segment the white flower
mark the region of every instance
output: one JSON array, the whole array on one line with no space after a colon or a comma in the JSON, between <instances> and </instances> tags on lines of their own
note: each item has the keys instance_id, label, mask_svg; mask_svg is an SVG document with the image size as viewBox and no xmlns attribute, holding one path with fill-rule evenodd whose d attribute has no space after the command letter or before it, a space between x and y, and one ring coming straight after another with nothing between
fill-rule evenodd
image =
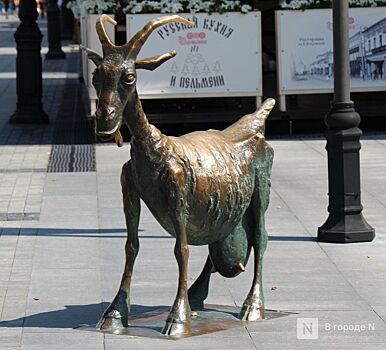
<instances>
[{"instance_id":1,"label":"white flower","mask_svg":"<svg viewBox=\"0 0 386 350\"><path fill-rule=\"evenodd\" d=\"M160 12L163 13L174 13L183 12L184 10L183 6L182 5L178 0L161 0L160 3Z\"/></svg>"},{"instance_id":2,"label":"white flower","mask_svg":"<svg viewBox=\"0 0 386 350\"><path fill-rule=\"evenodd\" d=\"M79 10L79 14L82 16L89 14L100 14L108 12L114 12L118 5L118 0L110 0L106 1L100 0L76 0L77 6Z\"/></svg>"},{"instance_id":3,"label":"white flower","mask_svg":"<svg viewBox=\"0 0 386 350\"><path fill-rule=\"evenodd\" d=\"M71 10L73 13L75 18L78 19L79 19L81 15L80 13L80 9L78 4L77 1L69 1L67 4L67 8Z\"/></svg>"},{"instance_id":4,"label":"white flower","mask_svg":"<svg viewBox=\"0 0 386 350\"><path fill-rule=\"evenodd\" d=\"M211 0L162 0L158 1L146 0L121 0L123 12L127 14L146 13L173 13L188 12L192 13L201 12L216 12L239 11L246 13L252 9L250 5L241 5L239 0L223 0L219 1ZM109 0L105 1L101 0L73 0L67 5L73 12L76 17L84 16L90 14L114 13L121 6L119 0ZM305 0L295 0L298 1L307 1ZM374 0L364 0L367 1L376 1ZM355 1L362 1L360 0L352 0Z\"/></svg>"},{"instance_id":5,"label":"white flower","mask_svg":"<svg viewBox=\"0 0 386 350\"><path fill-rule=\"evenodd\" d=\"M323 0L325 1L319 0L280 0L280 7L284 9L292 9L292 10L312 8L318 8L321 3L322 2L331 6L333 0ZM359 7L371 7L382 6L386 5L386 0L349 0L349 5Z\"/></svg>"},{"instance_id":6,"label":"white flower","mask_svg":"<svg viewBox=\"0 0 386 350\"><path fill-rule=\"evenodd\" d=\"M247 13L252 10L252 7L249 5L245 4L241 6L241 12L243 13Z\"/></svg>"},{"instance_id":7,"label":"white flower","mask_svg":"<svg viewBox=\"0 0 386 350\"><path fill-rule=\"evenodd\" d=\"M308 7L313 7L311 6L315 5L315 0L289 0L291 1L286 0L282 0L282 1L280 4L282 8L288 9L292 9L294 10L303 8Z\"/></svg>"},{"instance_id":8,"label":"white flower","mask_svg":"<svg viewBox=\"0 0 386 350\"><path fill-rule=\"evenodd\" d=\"M123 7L123 12L126 13L130 13L134 14L136 13L140 13L142 12L143 4L142 2L138 3L138 2L134 0L135 1L131 1L124 9Z\"/></svg>"},{"instance_id":9,"label":"white flower","mask_svg":"<svg viewBox=\"0 0 386 350\"><path fill-rule=\"evenodd\" d=\"M208 12L211 5L211 1L194 0L190 0L187 6L188 13L189 12L193 13L202 12Z\"/></svg>"}]
</instances>

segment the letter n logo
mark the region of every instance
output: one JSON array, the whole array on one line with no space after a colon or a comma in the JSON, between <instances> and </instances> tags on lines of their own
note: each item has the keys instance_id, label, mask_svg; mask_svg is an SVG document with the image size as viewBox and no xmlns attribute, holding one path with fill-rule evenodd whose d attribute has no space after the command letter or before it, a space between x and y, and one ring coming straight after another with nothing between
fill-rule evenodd
<instances>
[{"instance_id":1,"label":"letter n logo","mask_svg":"<svg viewBox=\"0 0 386 350\"><path fill-rule=\"evenodd\" d=\"M318 318L298 318L297 321L297 339L318 339Z\"/></svg>"}]
</instances>

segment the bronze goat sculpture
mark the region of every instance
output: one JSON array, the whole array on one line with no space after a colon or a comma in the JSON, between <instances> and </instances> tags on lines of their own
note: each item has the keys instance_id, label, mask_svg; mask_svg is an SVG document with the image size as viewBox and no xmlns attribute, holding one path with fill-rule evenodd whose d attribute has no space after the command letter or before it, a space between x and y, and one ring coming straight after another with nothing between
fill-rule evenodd
<instances>
[{"instance_id":1,"label":"bronze goat sculpture","mask_svg":"<svg viewBox=\"0 0 386 350\"><path fill-rule=\"evenodd\" d=\"M171 22L178 22L192 26L190 21L176 15L161 17L146 24L126 45L116 47L105 32L104 23L109 22L115 25L115 21L106 15L102 15L97 22L96 28L103 48L103 57L88 49L83 48L97 67L93 81L99 97L96 115L96 134L107 139L114 137L119 147L123 142L119 130L123 121L131 132L131 158L123 167L121 176L124 210L127 225L126 262L120 288L115 298L103 315L97 326L101 329L113 329L127 326L130 307L130 288L133 265L139 249L138 230L141 198L164 229L177 239L174 251L179 271L178 292L162 333L169 336L191 335L191 309L200 309L207 296L211 272L217 272L226 277L233 277L244 271L252 246L254 250L254 274L252 286L239 314L239 319L253 321L264 317L264 303L262 283L262 264L267 242L264 217L269 201L269 182L274 150L264 141L265 121L276 101L268 99L257 112L247 115L223 131L210 130L202 132L195 132L179 137L168 137L148 122L136 90L136 69L154 69L175 55L174 51L161 55L137 61L137 56L144 42L156 28ZM209 246L209 254L203 270L194 284L187 289L188 244Z\"/></svg>"}]
</instances>

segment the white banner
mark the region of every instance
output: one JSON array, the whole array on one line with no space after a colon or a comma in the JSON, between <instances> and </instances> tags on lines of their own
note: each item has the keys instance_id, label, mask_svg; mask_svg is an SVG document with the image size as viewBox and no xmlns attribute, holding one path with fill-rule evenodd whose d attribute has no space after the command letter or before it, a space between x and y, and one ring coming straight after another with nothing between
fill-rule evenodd
<instances>
[{"instance_id":1,"label":"white banner","mask_svg":"<svg viewBox=\"0 0 386 350\"><path fill-rule=\"evenodd\" d=\"M293 11L276 11L277 59L279 79L279 95L292 94L333 92L333 68L332 10L328 9ZM349 20L351 91L381 91L386 89L386 7L378 7L376 8L356 8L350 9Z\"/></svg>"},{"instance_id":2,"label":"white banner","mask_svg":"<svg viewBox=\"0 0 386 350\"><path fill-rule=\"evenodd\" d=\"M175 49L178 55L153 71L138 70L137 88L141 97L169 98L174 97L231 96L262 96L260 12L252 12L247 14L236 13L218 14L209 15L204 13L192 14L180 14L196 24L192 27L178 23L171 23L157 29L152 34L147 40L140 53L138 59L162 54ZM127 15L127 37L130 38L149 21L156 18L158 14Z\"/></svg>"}]
</instances>

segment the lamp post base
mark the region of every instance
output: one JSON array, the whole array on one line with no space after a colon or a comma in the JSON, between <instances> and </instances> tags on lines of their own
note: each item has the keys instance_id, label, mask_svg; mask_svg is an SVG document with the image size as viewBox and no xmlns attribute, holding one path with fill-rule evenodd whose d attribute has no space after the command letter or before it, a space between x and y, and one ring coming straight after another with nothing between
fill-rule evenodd
<instances>
[{"instance_id":1,"label":"lamp post base","mask_svg":"<svg viewBox=\"0 0 386 350\"><path fill-rule=\"evenodd\" d=\"M318 241L322 242L339 243L369 242L373 240L375 236L375 231L366 221L362 214L360 175L360 159L359 155L361 146L360 139L362 132L359 128L360 118L359 114L355 111L353 102L345 102L335 103L326 117L326 124L329 128L325 133L327 143L326 148L328 155L329 193L328 219L318 230Z\"/></svg>"},{"instance_id":2,"label":"lamp post base","mask_svg":"<svg viewBox=\"0 0 386 350\"><path fill-rule=\"evenodd\" d=\"M361 213L359 214L349 215L345 215L338 217L334 215L330 215L325 224L318 228L318 242L341 243L370 242L375 238L375 231L366 221Z\"/></svg>"},{"instance_id":3,"label":"lamp post base","mask_svg":"<svg viewBox=\"0 0 386 350\"><path fill-rule=\"evenodd\" d=\"M73 31L74 25L73 27L74 17L72 11L68 8L67 7L68 2L69 4L69 0L63 0L61 6L60 10L61 16L61 39L64 40L72 40L73 36Z\"/></svg>"},{"instance_id":4,"label":"lamp post base","mask_svg":"<svg viewBox=\"0 0 386 350\"><path fill-rule=\"evenodd\" d=\"M49 0L47 8L47 20L48 38L49 50L45 57L47 60L54 59L65 59L66 56L61 47L61 29L60 10L57 4L57 0Z\"/></svg>"},{"instance_id":5,"label":"lamp post base","mask_svg":"<svg viewBox=\"0 0 386 350\"><path fill-rule=\"evenodd\" d=\"M65 59L66 57L65 53L63 52L61 48L56 48L54 49L50 48L45 57L45 58L49 60L52 59Z\"/></svg>"}]
</instances>

